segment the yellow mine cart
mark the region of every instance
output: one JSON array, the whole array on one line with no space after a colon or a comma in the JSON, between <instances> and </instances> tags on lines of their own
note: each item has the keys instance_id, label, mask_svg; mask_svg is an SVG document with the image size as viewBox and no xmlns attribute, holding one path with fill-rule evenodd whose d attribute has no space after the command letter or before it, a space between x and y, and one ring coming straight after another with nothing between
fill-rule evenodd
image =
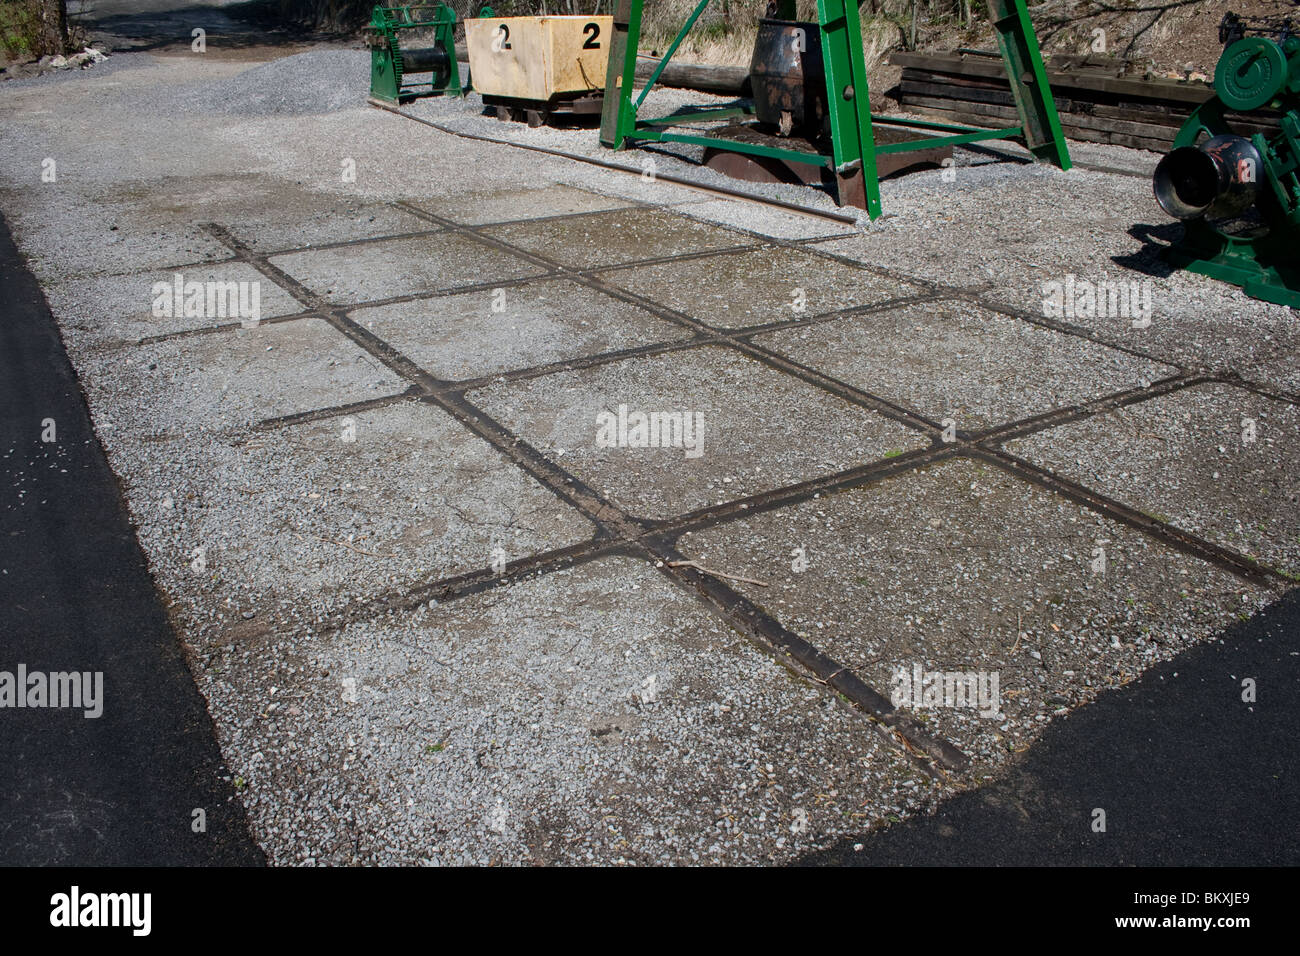
<instances>
[{"instance_id":1,"label":"yellow mine cart","mask_svg":"<svg viewBox=\"0 0 1300 956\"><path fill-rule=\"evenodd\" d=\"M468 19L464 21L473 87L502 119L527 119L530 126L540 126L553 113L598 114L601 109L613 25L611 16L542 16Z\"/></svg>"}]
</instances>

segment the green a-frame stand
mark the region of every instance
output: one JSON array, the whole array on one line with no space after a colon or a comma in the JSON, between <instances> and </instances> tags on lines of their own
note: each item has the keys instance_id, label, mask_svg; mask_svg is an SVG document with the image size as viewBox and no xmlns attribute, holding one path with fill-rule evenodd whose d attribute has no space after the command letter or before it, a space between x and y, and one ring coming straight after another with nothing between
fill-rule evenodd
<instances>
[{"instance_id":1,"label":"green a-frame stand","mask_svg":"<svg viewBox=\"0 0 1300 956\"><path fill-rule=\"evenodd\" d=\"M604 146L620 150L639 141L686 143L800 163L823 166L833 171L839 205L859 205L873 220L882 214L876 156L996 139L1019 139L1035 158L1068 170L1071 163L1035 34L1023 0L987 0L1021 124L1017 127L991 130L871 115L859 17L856 0L818 0L817 5L831 132L831 153L815 153L688 132L672 132L674 128L752 113L752 107L724 107L643 120L637 115L652 86L711 0L701 0L634 101L633 90L644 0L619 0L615 11L600 137ZM939 135L876 146L872 122L933 131ZM794 20L794 0L778 0L777 17Z\"/></svg>"}]
</instances>

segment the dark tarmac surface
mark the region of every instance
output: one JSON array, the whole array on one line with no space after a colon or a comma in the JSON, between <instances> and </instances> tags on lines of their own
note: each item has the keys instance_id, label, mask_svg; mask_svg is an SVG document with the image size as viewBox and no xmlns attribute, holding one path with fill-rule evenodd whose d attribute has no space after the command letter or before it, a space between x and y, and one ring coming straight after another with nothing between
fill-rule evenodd
<instances>
[{"instance_id":1,"label":"dark tarmac surface","mask_svg":"<svg viewBox=\"0 0 1300 956\"><path fill-rule=\"evenodd\" d=\"M0 670L103 672L103 713L94 719L75 709L0 709L0 765L6 766L8 782L0 794L0 863L11 865L246 865L262 863L218 749L213 727L155 591L113 475L91 427L84 400L38 284L18 256L6 226L0 218L0 413L0 630L4 636ZM206 834L192 830L195 808L206 812ZM46 419L54 422L55 442L42 442Z\"/></svg>"}]
</instances>

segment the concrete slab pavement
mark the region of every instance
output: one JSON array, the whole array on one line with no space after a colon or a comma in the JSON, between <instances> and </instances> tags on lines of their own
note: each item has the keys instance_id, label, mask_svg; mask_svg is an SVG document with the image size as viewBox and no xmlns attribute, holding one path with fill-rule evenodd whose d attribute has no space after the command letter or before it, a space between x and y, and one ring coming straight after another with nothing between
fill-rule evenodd
<instances>
[{"instance_id":1,"label":"concrete slab pavement","mask_svg":"<svg viewBox=\"0 0 1300 956\"><path fill-rule=\"evenodd\" d=\"M353 64L310 54L266 63L254 77L214 62L231 110L176 113L171 89L205 75L202 61L146 56L114 72L117 93L64 100L59 124L26 112L54 94L37 83L0 99L2 203L47 289L96 423L259 844L272 862L792 862L1016 773L1056 721L1264 608L1291 588L1294 402L1285 377L1286 338L1218 343L1225 316L1281 329L1275 309L1180 274L1159 279L1162 306L1188 310L1145 349L1130 323L1056 320L1041 312L1042 278L1091 273L1132 239L1114 226L1142 218L1129 177L996 164L962 168L956 195L936 173L890 185L896 219L861 236L827 238L790 212L706 201L678 187L448 135L360 105L307 114L284 103L348 89ZM205 315L153 322L148 292L160 270L252 282L281 315L250 327ZM1244 394L1257 400L1260 439L1226 496L1207 484L1205 447ZM889 695L911 667L999 684L999 718L949 700ZM654 443L601 423L620 411L701 416L703 454L690 458L684 429ZM139 161L89 150L76 131L90 122L119 136L145 135ZM1187 472L1171 504L1156 448L1175 445ZM1122 410L1158 436L1118 445L1111 419ZM77 254L90 209L113 247ZM46 153L77 174L38 184ZM284 85L273 99L251 96L272 74ZM1257 392L1228 379L1254 375Z\"/></svg>"}]
</instances>

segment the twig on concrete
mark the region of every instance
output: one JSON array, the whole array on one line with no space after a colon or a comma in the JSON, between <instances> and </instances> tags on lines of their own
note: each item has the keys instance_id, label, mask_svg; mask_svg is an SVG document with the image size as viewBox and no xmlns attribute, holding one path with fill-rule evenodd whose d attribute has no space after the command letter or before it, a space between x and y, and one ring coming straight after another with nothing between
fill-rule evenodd
<instances>
[{"instance_id":1,"label":"twig on concrete","mask_svg":"<svg viewBox=\"0 0 1300 956\"><path fill-rule=\"evenodd\" d=\"M346 542L333 540L309 533L309 536L325 543L342 547L362 555L367 556L381 558L385 556L361 550ZM301 541L302 535L297 535Z\"/></svg>"},{"instance_id":2,"label":"twig on concrete","mask_svg":"<svg viewBox=\"0 0 1300 956\"><path fill-rule=\"evenodd\" d=\"M691 567L704 573L723 578L731 579L764 587L769 587L769 583L750 578L710 569L703 566L692 560L670 561L666 563L670 567Z\"/></svg>"}]
</instances>

